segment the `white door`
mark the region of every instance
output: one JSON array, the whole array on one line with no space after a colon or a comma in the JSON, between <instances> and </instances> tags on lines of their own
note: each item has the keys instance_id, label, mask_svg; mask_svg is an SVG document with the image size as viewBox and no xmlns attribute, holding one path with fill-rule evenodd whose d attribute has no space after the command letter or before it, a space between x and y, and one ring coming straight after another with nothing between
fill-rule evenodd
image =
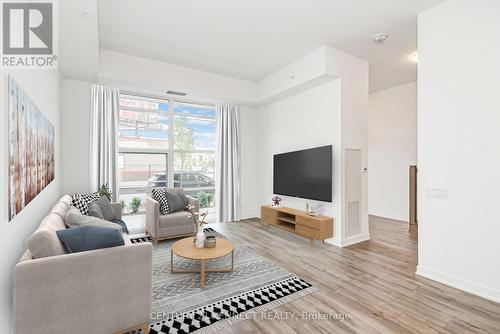
<instances>
[{"instance_id":1,"label":"white door","mask_svg":"<svg viewBox=\"0 0 500 334\"><path fill-rule=\"evenodd\" d=\"M362 157L360 149L346 149L345 154L345 178L346 200L346 206L345 210L346 214L346 229L345 237L350 237L361 233L361 212L362 190Z\"/></svg>"}]
</instances>

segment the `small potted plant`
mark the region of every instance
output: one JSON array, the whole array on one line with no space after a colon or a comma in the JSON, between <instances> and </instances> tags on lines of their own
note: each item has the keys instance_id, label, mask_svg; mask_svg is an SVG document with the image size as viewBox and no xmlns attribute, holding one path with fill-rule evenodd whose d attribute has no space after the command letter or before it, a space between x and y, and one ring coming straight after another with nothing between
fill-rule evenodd
<instances>
[{"instance_id":1,"label":"small potted plant","mask_svg":"<svg viewBox=\"0 0 500 334\"><path fill-rule=\"evenodd\" d=\"M276 196L272 198L273 203L273 207L280 207L280 203L282 200L282 198L278 196Z\"/></svg>"},{"instance_id":2,"label":"small potted plant","mask_svg":"<svg viewBox=\"0 0 500 334\"><path fill-rule=\"evenodd\" d=\"M110 191L109 184L107 183L102 185L101 185L98 190L98 193L100 197L106 197L111 201L112 196L112 192Z\"/></svg>"}]
</instances>

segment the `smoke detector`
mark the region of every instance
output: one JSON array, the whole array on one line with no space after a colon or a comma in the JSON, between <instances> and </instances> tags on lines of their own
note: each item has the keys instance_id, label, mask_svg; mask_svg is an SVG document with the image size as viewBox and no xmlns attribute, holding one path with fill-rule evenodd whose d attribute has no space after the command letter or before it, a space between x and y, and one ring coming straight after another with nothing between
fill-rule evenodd
<instances>
[{"instance_id":1,"label":"smoke detector","mask_svg":"<svg viewBox=\"0 0 500 334\"><path fill-rule=\"evenodd\" d=\"M372 37L372 41L373 40L375 44L380 45L384 43L387 39L390 36L386 33L378 33Z\"/></svg>"}]
</instances>

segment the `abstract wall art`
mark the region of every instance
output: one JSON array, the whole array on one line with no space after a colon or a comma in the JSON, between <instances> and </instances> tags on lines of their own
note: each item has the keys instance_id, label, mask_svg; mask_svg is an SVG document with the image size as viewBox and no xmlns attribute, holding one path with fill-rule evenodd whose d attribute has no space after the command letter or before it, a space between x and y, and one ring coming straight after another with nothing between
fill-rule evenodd
<instances>
[{"instance_id":1,"label":"abstract wall art","mask_svg":"<svg viewBox=\"0 0 500 334\"><path fill-rule=\"evenodd\" d=\"M9 222L47 186L55 179L55 129L33 102L9 75L8 82L8 105L9 121L8 125L9 161L8 185L9 189Z\"/></svg>"}]
</instances>

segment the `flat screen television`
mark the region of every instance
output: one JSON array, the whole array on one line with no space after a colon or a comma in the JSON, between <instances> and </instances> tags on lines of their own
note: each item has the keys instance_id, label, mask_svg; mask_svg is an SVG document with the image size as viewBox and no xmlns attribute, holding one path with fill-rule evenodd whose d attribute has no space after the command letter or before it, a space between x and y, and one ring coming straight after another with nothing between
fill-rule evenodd
<instances>
[{"instance_id":1,"label":"flat screen television","mask_svg":"<svg viewBox=\"0 0 500 334\"><path fill-rule=\"evenodd\" d=\"M274 194L297 197L316 200L330 202L332 201L332 145L274 155L273 190Z\"/></svg>"}]
</instances>

